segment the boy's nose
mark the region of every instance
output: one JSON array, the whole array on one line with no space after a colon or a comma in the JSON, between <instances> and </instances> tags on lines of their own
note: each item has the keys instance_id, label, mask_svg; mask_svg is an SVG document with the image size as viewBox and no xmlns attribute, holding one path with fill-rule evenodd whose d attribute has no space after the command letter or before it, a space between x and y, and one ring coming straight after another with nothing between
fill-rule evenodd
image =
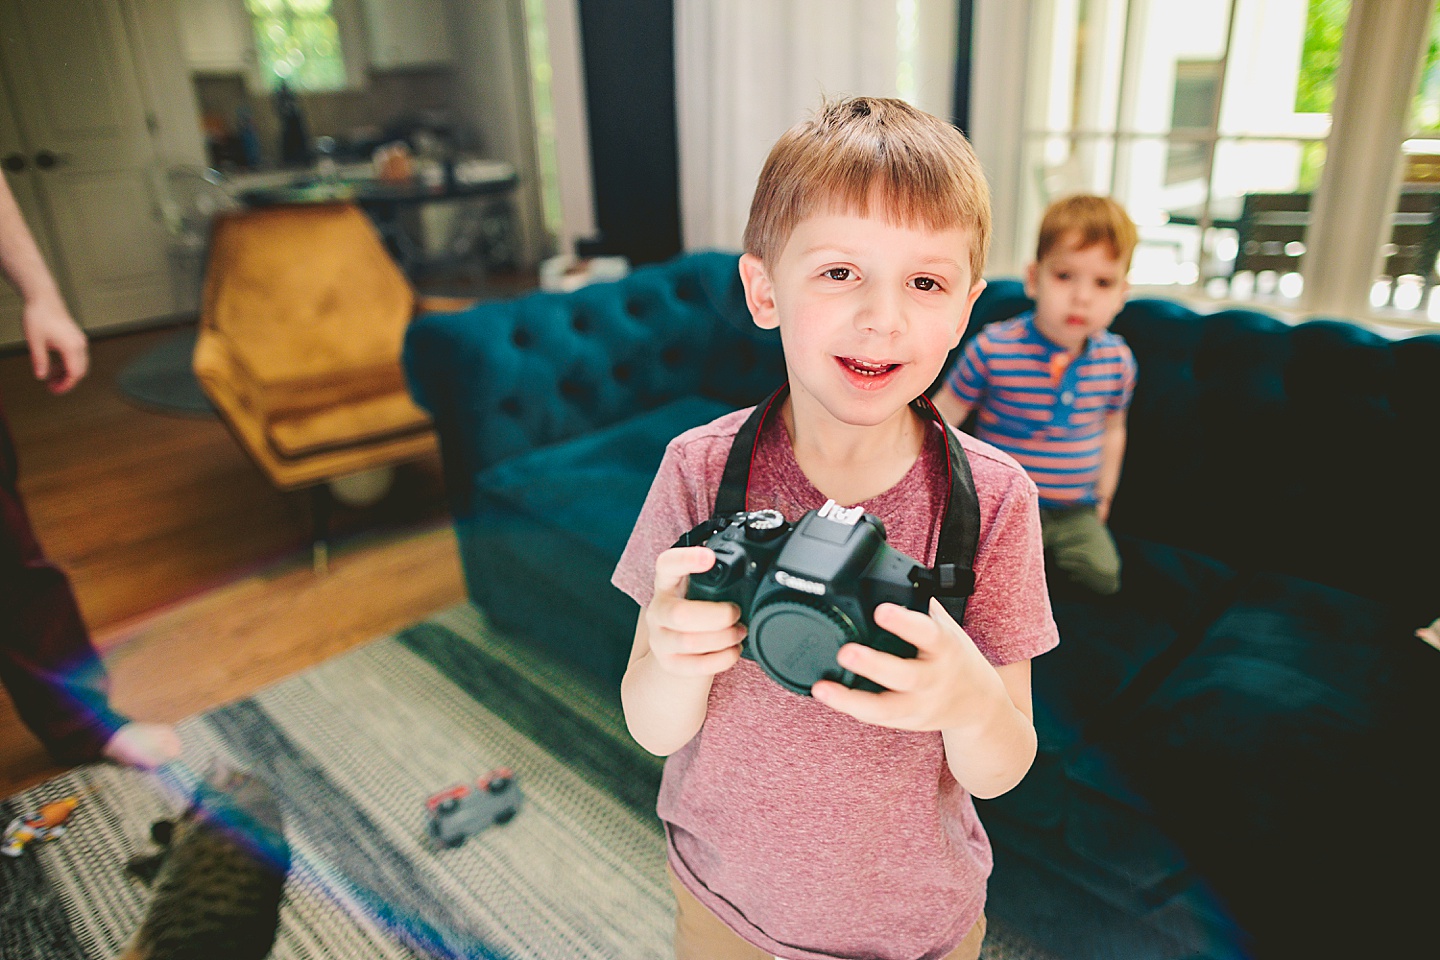
<instances>
[{"instance_id":1,"label":"boy's nose","mask_svg":"<svg viewBox=\"0 0 1440 960\"><path fill-rule=\"evenodd\" d=\"M883 290L877 290L866 300L857 318L857 325L862 329L885 335L893 334L903 329L905 324L903 296L894 294Z\"/></svg>"}]
</instances>

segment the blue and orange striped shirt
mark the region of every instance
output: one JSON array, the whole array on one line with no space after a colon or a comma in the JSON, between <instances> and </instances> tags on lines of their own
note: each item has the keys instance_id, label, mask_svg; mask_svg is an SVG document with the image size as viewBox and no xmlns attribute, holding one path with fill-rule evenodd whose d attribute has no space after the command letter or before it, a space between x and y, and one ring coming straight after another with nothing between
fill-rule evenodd
<instances>
[{"instance_id":1,"label":"blue and orange striped shirt","mask_svg":"<svg viewBox=\"0 0 1440 960\"><path fill-rule=\"evenodd\" d=\"M1082 353L1062 369L1064 350L1035 329L1033 311L1009 320L986 325L966 346L946 382L958 397L977 409L975 435L1015 457L1038 487L1041 506L1056 507L1095 503L1095 487L1101 463L1101 442L1109 414L1129 408L1138 368L1130 348L1119 335L1106 331L1091 337Z\"/></svg>"}]
</instances>

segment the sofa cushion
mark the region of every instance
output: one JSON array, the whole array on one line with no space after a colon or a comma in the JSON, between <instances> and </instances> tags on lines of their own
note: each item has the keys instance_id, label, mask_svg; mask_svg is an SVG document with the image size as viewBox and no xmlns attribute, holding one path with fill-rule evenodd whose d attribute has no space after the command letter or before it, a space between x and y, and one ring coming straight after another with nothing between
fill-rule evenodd
<instances>
[{"instance_id":1,"label":"sofa cushion","mask_svg":"<svg viewBox=\"0 0 1440 960\"><path fill-rule=\"evenodd\" d=\"M1231 605L1211 624L1197 647L1126 719L1097 738L1089 764L1072 764L1068 772L1155 820L1191 862L1228 896L1236 915L1266 952L1287 946L1306 956L1294 931L1313 931L1315 916L1354 916L1356 929L1371 911L1391 913L1410 896L1401 864L1413 860L1415 870L1434 868L1437 833L1427 787L1436 717L1434 694L1440 687L1440 656L1416 640L1378 603L1332 588L1290 577L1263 575L1249 580ZM1314 945L1336 946L1337 929L1328 929Z\"/></svg>"},{"instance_id":2,"label":"sofa cushion","mask_svg":"<svg viewBox=\"0 0 1440 960\"><path fill-rule=\"evenodd\" d=\"M628 539L670 438L732 410L724 404L692 395L581 438L535 450L501 463L477 477L469 511L454 518L469 594L497 626L551 650L616 689L627 662L637 611L636 603L611 585L609 578Z\"/></svg>"},{"instance_id":3,"label":"sofa cushion","mask_svg":"<svg viewBox=\"0 0 1440 960\"><path fill-rule=\"evenodd\" d=\"M714 400L691 395L603 429L560 444L539 448L505 461L483 473L476 479L477 491L484 498L499 501L535 521L559 529L595 547L618 562L669 441L680 433L730 412L733 408Z\"/></svg>"},{"instance_id":4,"label":"sofa cushion","mask_svg":"<svg viewBox=\"0 0 1440 960\"><path fill-rule=\"evenodd\" d=\"M1237 574L1225 565L1195 553L1157 543L1121 536L1116 539L1122 558L1122 591L1104 598L1057 582L1051 585L1052 603L1061 638L1059 647L1034 661L1033 680L1037 730L1042 752L1055 753L1070 747L1083 728L1137 701L1144 693L1133 686L1149 677L1150 688L1200 641L1198 625L1206 622L1229 600Z\"/></svg>"}]
</instances>

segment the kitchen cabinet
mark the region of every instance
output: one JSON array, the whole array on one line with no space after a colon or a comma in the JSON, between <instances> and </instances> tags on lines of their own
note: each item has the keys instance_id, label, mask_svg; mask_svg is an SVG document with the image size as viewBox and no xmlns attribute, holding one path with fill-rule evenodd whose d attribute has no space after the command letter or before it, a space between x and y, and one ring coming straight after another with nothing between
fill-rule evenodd
<instances>
[{"instance_id":1,"label":"kitchen cabinet","mask_svg":"<svg viewBox=\"0 0 1440 960\"><path fill-rule=\"evenodd\" d=\"M390 69L445 65L454 59L445 10L445 0L362 0L371 68Z\"/></svg>"},{"instance_id":2,"label":"kitchen cabinet","mask_svg":"<svg viewBox=\"0 0 1440 960\"><path fill-rule=\"evenodd\" d=\"M174 0L184 59L191 70L199 72L228 73L247 73L252 70L255 59L250 20L243 0Z\"/></svg>"}]
</instances>

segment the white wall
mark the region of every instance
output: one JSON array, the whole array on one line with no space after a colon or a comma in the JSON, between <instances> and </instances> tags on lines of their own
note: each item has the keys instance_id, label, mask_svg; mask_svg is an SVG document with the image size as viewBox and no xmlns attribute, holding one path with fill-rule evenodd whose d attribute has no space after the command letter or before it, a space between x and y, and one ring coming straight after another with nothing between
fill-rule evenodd
<instances>
[{"instance_id":1,"label":"white wall","mask_svg":"<svg viewBox=\"0 0 1440 960\"><path fill-rule=\"evenodd\" d=\"M538 162L533 134L522 0L447 0L456 59L453 66L456 85L454 101L457 122L478 131L484 156L513 163L521 182L514 199L518 224L521 263L533 266L542 254L542 219Z\"/></svg>"}]
</instances>

